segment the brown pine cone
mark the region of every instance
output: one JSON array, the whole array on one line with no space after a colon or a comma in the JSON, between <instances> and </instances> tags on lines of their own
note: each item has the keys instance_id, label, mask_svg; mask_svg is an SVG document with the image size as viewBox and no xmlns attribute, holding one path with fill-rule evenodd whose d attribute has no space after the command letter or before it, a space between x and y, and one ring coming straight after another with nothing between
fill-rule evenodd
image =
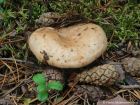
<instances>
[{"instance_id":1,"label":"brown pine cone","mask_svg":"<svg viewBox=\"0 0 140 105\"><path fill-rule=\"evenodd\" d=\"M133 58L135 57L129 58L129 57L122 60L123 66L125 71L129 73L133 76L140 76L140 59L138 58Z\"/></svg>"},{"instance_id":2,"label":"brown pine cone","mask_svg":"<svg viewBox=\"0 0 140 105\"><path fill-rule=\"evenodd\" d=\"M55 68L48 68L44 69L44 72L43 72L45 75L47 82L54 81L54 80L57 81L61 81L59 82L64 83L64 80L63 73L58 70Z\"/></svg>"},{"instance_id":3,"label":"brown pine cone","mask_svg":"<svg viewBox=\"0 0 140 105\"><path fill-rule=\"evenodd\" d=\"M106 64L92 68L88 70L85 70L76 76L76 79L77 81L91 84L100 85L111 85L115 83L119 78L119 74L120 75L118 71L115 69L118 69L114 66L116 65L107 64Z\"/></svg>"},{"instance_id":4,"label":"brown pine cone","mask_svg":"<svg viewBox=\"0 0 140 105\"><path fill-rule=\"evenodd\" d=\"M83 98L85 96L86 98L86 95L88 99L92 101L97 101L101 99L105 98L105 94L104 94L102 89L99 87L88 85L76 85L74 91L74 93L75 95L82 94Z\"/></svg>"},{"instance_id":5,"label":"brown pine cone","mask_svg":"<svg viewBox=\"0 0 140 105\"><path fill-rule=\"evenodd\" d=\"M61 15L57 13L53 12L49 12L45 13L42 13L44 14L40 15L39 19L36 19L36 24L39 24L44 26L48 26L54 24L60 17L61 19Z\"/></svg>"}]
</instances>

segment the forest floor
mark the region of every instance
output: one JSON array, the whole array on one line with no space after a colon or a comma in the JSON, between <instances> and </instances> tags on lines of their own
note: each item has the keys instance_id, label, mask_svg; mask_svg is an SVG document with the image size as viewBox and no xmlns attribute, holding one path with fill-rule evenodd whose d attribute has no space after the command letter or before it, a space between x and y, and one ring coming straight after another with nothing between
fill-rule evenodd
<instances>
[{"instance_id":1,"label":"forest floor","mask_svg":"<svg viewBox=\"0 0 140 105\"><path fill-rule=\"evenodd\" d=\"M36 24L36 19L38 19L41 14L49 12L54 12L63 15L60 19L57 18L60 22L53 24L47 24L47 26L59 27L63 27L81 22L91 22L95 23L99 25L103 28L106 33L108 40L108 45L107 50L104 55L97 60L97 65L103 64L108 61L120 62L123 58L130 57L140 58L140 3L138 3L138 0L95 0L0 0L0 105L93 105L99 101L103 99L110 99L116 96L121 96L121 98L125 99L125 102L129 102L133 105L140 102L140 77L134 77L128 74L125 79L127 80L122 82L123 85L127 85L131 86L127 88L116 85L101 87L105 92L103 97L97 97L101 92L93 92L94 85L90 90L85 84L84 87L78 84L72 84L68 82L72 80L70 80L75 73L74 71L66 74L70 78L65 78L65 82L63 92L55 92L52 94L49 93L49 100L46 102L41 102L37 100L36 94L37 94L34 82L32 80L32 76L38 72L42 72L44 65L37 60L30 50L27 42L28 38L33 31L43 26ZM91 99L88 96L91 92L96 96ZM81 92L81 93L77 95L73 94L77 91L77 87ZM88 95L83 95L82 91L87 91ZM106 105L105 103L101 105ZM105 94L107 91L107 95ZM100 105L99 103L96 105Z\"/></svg>"}]
</instances>

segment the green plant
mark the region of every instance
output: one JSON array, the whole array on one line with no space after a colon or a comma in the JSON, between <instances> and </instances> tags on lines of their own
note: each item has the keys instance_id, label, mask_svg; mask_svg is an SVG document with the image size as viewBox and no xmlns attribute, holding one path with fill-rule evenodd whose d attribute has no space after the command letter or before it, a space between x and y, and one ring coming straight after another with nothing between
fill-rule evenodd
<instances>
[{"instance_id":1,"label":"green plant","mask_svg":"<svg viewBox=\"0 0 140 105\"><path fill-rule=\"evenodd\" d=\"M4 0L0 0L0 4L4 3L6 1Z\"/></svg>"},{"instance_id":2,"label":"green plant","mask_svg":"<svg viewBox=\"0 0 140 105\"><path fill-rule=\"evenodd\" d=\"M49 82L46 86L46 80L44 75L39 73L33 76L33 80L37 85L37 92L38 92L37 96L38 100L43 102L47 101L49 96L48 91L51 90L51 89L60 91L63 90L63 86L59 81L55 81Z\"/></svg>"}]
</instances>

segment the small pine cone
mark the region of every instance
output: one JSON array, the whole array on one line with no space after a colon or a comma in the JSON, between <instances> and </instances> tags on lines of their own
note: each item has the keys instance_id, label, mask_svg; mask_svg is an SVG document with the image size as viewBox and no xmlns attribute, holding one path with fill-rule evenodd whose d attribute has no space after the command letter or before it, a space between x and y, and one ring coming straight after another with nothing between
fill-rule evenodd
<instances>
[{"instance_id":1,"label":"small pine cone","mask_svg":"<svg viewBox=\"0 0 140 105\"><path fill-rule=\"evenodd\" d=\"M40 24L44 26L48 26L55 23L57 19L58 19L62 16L60 14L53 12L48 12L46 13L42 13L44 14L40 15L39 19L36 19L36 24Z\"/></svg>"},{"instance_id":2,"label":"small pine cone","mask_svg":"<svg viewBox=\"0 0 140 105\"><path fill-rule=\"evenodd\" d=\"M122 60L123 66L125 71L129 73L133 76L140 76L140 59L132 57L133 58L128 58L130 57L126 58Z\"/></svg>"},{"instance_id":3,"label":"small pine cone","mask_svg":"<svg viewBox=\"0 0 140 105\"><path fill-rule=\"evenodd\" d=\"M81 73L76 76L76 79L77 81L91 84L100 85L111 85L115 83L119 78L119 74L120 75L118 71L116 69L115 65L107 64L106 64L92 68L88 70L85 70Z\"/></svg>"},{"instance_id":4,"label":"small pine cone","mask_svg":"<svg viewBox=\"0 0 140 105\"><path fill-rule=\"evenodd\" d=\"M82 94L83 98L85 96L87 96L88 99L92 101L97 101L101 99L105 98L105 95L102 89L99 87L88 85L76 85L74 92L75 95L80 94Z\"/></svg>"},{"instance_id":5,"label":"small pine cone","mask_svg":"<svg viewBox=\"0 0 140 105\"><path fill-rule=\"evenodd\" d=\"M62 83L64 83L64 80L63 73L58 70L59 69L53 68L48 68L44 69L44 72L47 82L54 81L54 80L59 81Z\"/></svg>"}]
</instances>

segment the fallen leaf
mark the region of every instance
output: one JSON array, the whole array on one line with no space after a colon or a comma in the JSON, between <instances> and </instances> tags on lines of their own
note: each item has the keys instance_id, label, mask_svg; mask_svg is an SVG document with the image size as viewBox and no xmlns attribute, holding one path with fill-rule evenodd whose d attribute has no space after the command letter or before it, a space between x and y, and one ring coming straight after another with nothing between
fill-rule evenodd
<instances>
[{"instance_id":1,"label":"fallen leaf","mask_svg":"<svg viewBox=\"0 0 140 105\"><path fill-rule=\"evenodd\" d=\"M24 105L29 105L31 103L31 99L30 98L26 98L25 100L24 98Z\"/></svg>"}]
</instances>

